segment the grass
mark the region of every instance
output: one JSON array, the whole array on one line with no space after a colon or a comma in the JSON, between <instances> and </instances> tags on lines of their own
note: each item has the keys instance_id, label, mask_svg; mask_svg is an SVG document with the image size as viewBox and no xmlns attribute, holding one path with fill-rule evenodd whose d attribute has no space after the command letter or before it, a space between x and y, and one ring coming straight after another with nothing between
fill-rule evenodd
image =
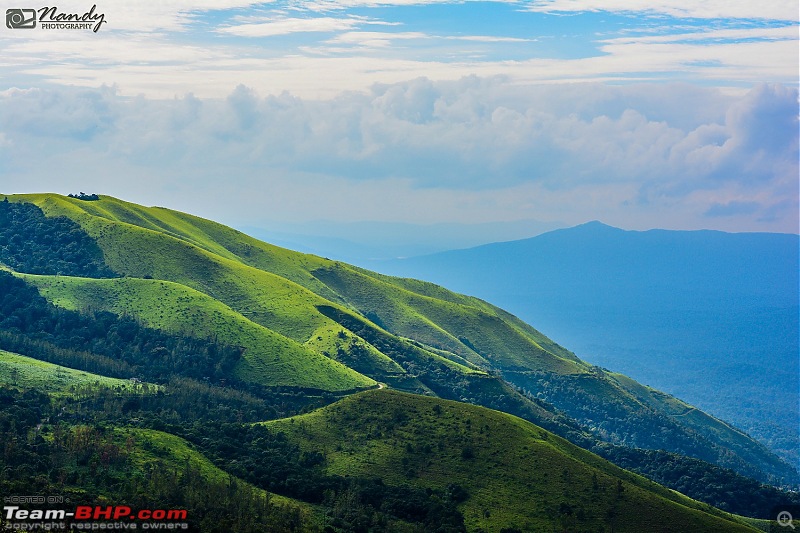
<instances>
[{"instance_id":1,"label":"grass","mask_svg":"<svg viewBox=\"0 0 800 533\"><path fill-rule=\"evenodd\" d=\"M525 531L607 531L612 524L615 532L668 531L753 531L737 518L706 506L616 467L534 425L507 414L454 402L384 390L355 395L308 414L265 423L272 430L283 433L303 449L319 451L325 455L327 471L332 474L381 478L390 485L411 485L440 490L455 482L470 494L460 507L469 530L497 531L505 527L515 527Z\"/></svg>"},{"instance_id":2,"label":"grass","mask_svg":"<svg viewBox=\"0 0 800 533\"><path fill-rule=\"evenodd\" d=\"M372 314L391 332L449 352L480 366L496 365L571 373L582 371L581 363L571 354L528 326L479 299L455 294L430 284L381 276L336 262L271 246L214 222L161 208L147 208L108 197L90 202L50 195L20 195L11 197L12 201L30 201L40 206L48 216L64 215L74 219L98 242L111 268L132 277L149 277L180 283L212 296L252 320L299 342L308 342L328 321L313 309L320 304L345 303L354 310Z\"/></svg>"},{"instance_id":3,"label":"grass","mask_svg":"<svg viewBox=\"0 0 800 533\"><path fill-rule=\"evenodd\" d=\"M46 299L56 305L72 310L95 309L134 316L150 327L198 338L214 338L223 343L246 348L243 357L236 369L237 376L245 380L272 386L284 385L335 391L341 391L374 386L374 381L341 364L248 319L208 295L179 284L165 281L133 278L97 279L51 276L19 275L35 286Z\"/></svg>"},{"instance_id":4,"label":"grass","mask_svg":"<svg viewBox=\"0 0 800 533\"><path fill-rule=\"evenodd\" d=\"M433 347L452 352L475 364L485 367L489 366L523 368L527 370L547 370L562 373L582 372L585 365L547 351L532 338L502 319L487 306L474 299L456 302L457 298L444 299L413 292L392 282L392 278L370 275L355 269L336 265L329 268L315 270L315 275L344 296L349 304L363 313L396 335L412 338Z\"/></svg>"},{"instance_id":5,"label":"grass","mask_svg":"<svg viewBox=\"0 0 800 533\"><path fill-rule=\"evenodd\" d=\"M48 215L64 215L73 218L98 242L110 267L121 274L131 277L159 279L178 283L207 294L254 321L298 342L306 342L317 329L329 321L314 310L314 306L329 302L324 298L291 278L313 279L306 271L303 277L300 270L293 276L286 276L246 264L230 251L206 238L200 240L200 231L189 231L184 224L178 225L175 219L179 214L156 208L144 208L109 198L94 202L86 202L49 195L43 198L33 197ZM162 217L175 224L161 224L172 229L158 230ZM283 250L278 256L303 255ZM175 233L176 226L184 229L182 234ZM317 281L315 285L322 291L322 284ZM141 226L130 223L139 222Z\"/></svg>"},{"instance_id":6,"label":"grass","mask_svg":"<svg viewBox=\"0 0 800 533\"><path fill-rule=\"evenodd\" d=\"M0 350L0 382L24 389L36 389L49 394L58 396L65 395L71 395L79 391L94 390L100 388L112 389L124 393L140 392L143 388L142 384L133 383L129 380L108 377L69 368L5 351ZM156 390L157 386L150 384L151 390Z\"/></svg>"},{"instance_id":7,"label":"grass","mask_svg":"<svg viewBox=\"0 0 800 533\"><path fill-rule=\"evenodd\" d=\"M150 464L159 459L163 461L169 466L177 467L187 464L199 470L202 476L211 481L225 481L230 475L216 467L212 462L193 448L191 444L181 438L171 434L154 430L135 428L122 428L118 427L113 429L120 441L125 442L129 436L133 437L134 445L131 456L132 461L137 470L144 470L145 465Z\"/></svg>"},{"instance_id":8,"label":"grass","mask_svg":"<svg viewBox=\"0 0 800 533\"><path fill-rule=\"evenodd\" d=\"M531 326L509 313L489 303L474 297L454 293L442 287L429 282L414 279L393 277L384 275L358 268L354 268L357 272L370 277L399 287L418 296L425 297L430 301L438 301L461 305L479 310L490 316L496 316L529 340L533 342L536 347L558 357L580 363L580 359L573 353L559 345Z\"/></svg>"},{"instance_id":9,"label":"grass","mask_svg":"<svg viewBox=\"0 0 800 533\"><path fill-rule=\"evenodd\" d=\"M403 368L394 361L367 342L346 330L337 324L325 324L317 330L305 344L309 348L318 353L327 354L337 360L370 376L393 376L406 374ZM354 360L356 352L359 356L359 361Z\"/></svg>"}]
</instances>

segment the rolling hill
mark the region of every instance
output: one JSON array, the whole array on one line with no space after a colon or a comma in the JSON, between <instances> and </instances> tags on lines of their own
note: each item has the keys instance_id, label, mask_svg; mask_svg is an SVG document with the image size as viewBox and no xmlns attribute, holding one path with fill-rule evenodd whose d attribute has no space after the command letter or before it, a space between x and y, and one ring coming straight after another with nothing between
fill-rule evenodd
<instances>
[{"instance_id":1,"label":"rolling hill","mask_svg":"<svg viewBox=\"0 0 800 533\"><path fill-rule=\"evenodd\" d=\"M102 394L64 412L124 426L132 412L142 428L178 432L225 470L245 478L255 471L241 467L269 442L287 462L280 468L248 482L335 510L344 505L359 517L375 512L393 524L424 524L432 509L440 507L444 516L462 517L469 531L522 521L534 528L552 527L552 520L580 520L598 527L607 519L634 532L629 511L638 506L651 525L665 513L699 530L748 527L743 523L629 474L551 434L547 429L588 448L608 450L618 446L665 450L719 464L764 481L793 483L797 472L741 431L675 398L585 362L520 319L486 302L422 281L389 277L342 263L275 247L216 223L163 208L147 208L105 196L93 200L38 194L9 196L0 206L0 285L6 293L0 303L0 348L119 378L134 377L163 384L164 392L149 397L119 398ZM580 472L581 486L596 473L598 489L624 482L631 507L614 503L592 505L592 494L581 489L568 504L547 491L543 478L513 481L528 484L524 498L516 497L498 517L481 519L477 506L491 497L478 491L461 500L438 481L426 484L392 459L375 470L386 485L387 502L403 491L420 500L417 511L358 504L369 472L353 461L355 479L344 479L339 447L352 426L367 427L388 402L396 405L405 424L427 409L461 409L457 423L501 426L500 441L475 440L471 452L446 441L436 456L445 472L455 466L453 453L488 459L506 473L514 461L502 451L531 439L546 440L552 472ZM297 417L268 423L254 441L232 440L229 435L260 431L241 424L294 414L343 398L340 402L303 416L327 420L333 412L347 411L347 421L325 421L324 428L335 433L309 435L289 431ZM434 446L420 436L447 432L426 416L402 446ZM529 497L542 497L548 504L527 514L522 508ZM469 475L471 482L491 475L485 465ZM387 448L381 430L369 436L378 448ZM380 390L351 396L359 391L388 387L414 395Z\"/></svg>"},{"instance_id":2,"label":"rolling hill","mask_svg":"<svg viewBox=\"0 0 800 533\"><path fill-rule=\"evenodd\" d=\"M746 531L750 528L735 519L620 469L521 419L495 411L438 399L382 390L355 395L310 414L264 423L270 430L283 433L305 450L322 450L324 470L332 474L381 478L386 485L403 485L412 480L417 486L446 493L460 501L467 529L471 531L550 531L554 530L587 531L612 529L616 531Z\"/></svg>"}]
</instances>

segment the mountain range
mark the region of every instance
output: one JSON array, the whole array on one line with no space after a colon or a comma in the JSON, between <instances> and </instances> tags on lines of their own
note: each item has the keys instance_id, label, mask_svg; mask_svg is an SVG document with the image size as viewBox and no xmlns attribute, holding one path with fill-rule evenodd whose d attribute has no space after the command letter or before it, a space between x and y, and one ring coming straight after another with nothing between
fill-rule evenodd
<instances>
[{"instance_id":1,"label":"mountain range","mask_svg":"<svg viewBox=\"0 0 800 533\"><path fill-rule=\"evenodd\" d=\"M515 316L488 302L423 281L392 277L343 263L275 247L217 223L160 207L144 207L105 196L80 197L34 194L8 196L0 206L0 283L4 295L0 309L0 369L5 367L7 417L16 417L5 431L46 431L40 446L9 466L4 491L25 483L33 465L53 464L36 482L43 487L66 486L86 498L117 499L133 494L169 502L169 485L191 475L206 479L209 492L225 471L265 518L306 530L511 531L587 530L744 531L763 524L709 506L767 519L770 506L793 502L793 495L770 486L797 484L797 470L747 434L685 402L619 374L588 363ZM684 482L681 488L703 504L614 465L612 461L666 484L688 469L725 480L718 488ZM210 492L188 503L198 517L208 516ZM174 475L161 481L151 474L156 461ZM95 434L76 449L70 434ZM65 383L43 388L43 371ZM748 510L745 502L757 487L758 509ZM189 450L184 466L175 460L174 449ZM128 380L134 387L124 387L108 378ZM31 388L44 396L18 396ZM68 368L98 377L74 376Z\"/></svg>"}]
</instances>

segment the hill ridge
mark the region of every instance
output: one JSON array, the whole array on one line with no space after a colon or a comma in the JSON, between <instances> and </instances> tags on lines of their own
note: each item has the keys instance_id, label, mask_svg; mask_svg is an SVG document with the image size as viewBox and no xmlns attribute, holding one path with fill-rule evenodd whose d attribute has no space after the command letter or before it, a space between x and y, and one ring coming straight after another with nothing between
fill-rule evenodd
<instances>
[{"instance_id":1,"label":"hill ridge","mask_svg":"<svg viewBox=\"0 0 800 533\"><path fill-rule=\"evenodd\" d=\"M398 280L318 257L280 249L213 222L163 208L146 208L108 197L89 202L48 195L11 196L12 201L31 201L44 207L47 216L71 216L93 237L114 269L134 277L169 281L184 285L217 300L247 320L291 339L305 349L345 365L359 363L366 373L365 385L386 376L374 366L379 359L373 348L403 368L398 386L427 393L452 394L457 385L460 396L481 403L502 390L501 402L527 403L526 413L535 410L532 400L504 385L500 378L534 397L541 397L601 440L643 447L671 449L714 462L720 462L761 479L791 476L787 468L756 443L712 419L676 420L669 415L674 398L653 396L651 390L610 378L602 369L591 366L517 318L479 299L458 295L439 298L445 289L407 280ZM115 209L129 218L143 211L142 224L152 225L167 218L170 227L199 240L203 247L155 230L92 215L90 211L113 214ZM492 376L481 380L443 361L438 349L478 363ZM319 311L320 304L347 311L332 318ZM205 248L224 248L226 257ZM390 336L411 341L399 343ZM376 328L388 334L376 335ZM613 404L613 415L606 409Z\"/></svg>"}]
</instances>

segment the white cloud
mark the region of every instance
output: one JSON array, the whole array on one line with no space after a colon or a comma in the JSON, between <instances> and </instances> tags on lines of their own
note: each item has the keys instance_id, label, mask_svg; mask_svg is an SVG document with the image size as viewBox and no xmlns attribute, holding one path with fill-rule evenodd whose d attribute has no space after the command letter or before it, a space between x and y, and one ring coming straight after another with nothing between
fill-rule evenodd
<instances>
[{"instance_id":1,"label":"white cloud","mask_svg":"<svg viewBox=\"0 0 800 533\"><path fill-rule=\"evenodd\" d=\"M771 0L767 2L753 2L749 0L706 0L693 2L685 0L659 0L644 2L637 0L534 0L527 5L528 10L547 12L575 12L598 11L651 14L664 14L678 18L726 19L732 18L745 19L763 19L796 21L798 12L797 3L793 0Z\"/></svg>"},{"instance_id":2,"label":"white cloud","mask_svg":"<svg viewBox=\"0 0 800 533\"><path fill-rule=\"evenodd\" d=\"M251 22L219 28L216 32L246 37L264 37L306 32L326 32L326 33L349 30L364 23L364 19L349 18L316 17L318 18L279 18L262 22Z\"/></svg>"},{"instance_id":3,"label":"white cloud","mask_svg":"<svg viewBox=\"0 0 800 533\"><path fill-rule=\"evenodd\" d=\"M667 35L639 35L607 38L598 41L599 53L586 57L562 59L536 57L536 48L511 37L470 35L441 37L418 31L363 31L364 26L389 24L383 21L363 17L267 18L260 15L234 18L234 25L220 28L214 42L175 39L175 35L141 32L135 33L5 32L0 38L4 52L0 72L9 84L40 85L39 79L55 84L91 87L114 85L123 94L164 98L192 91L201 97L222 97L240 83L256 88L263 94L279 94L286 90L305 97L330 97L344 90L364 90L374 83L393 83L416 77L452 80L473 74L481 76L504 75L518 83L581 81L631 81L651 79L682 79L735 87L764 81L797 84L798 46L797 27L718 29ZM228 39L228 34L266 37L310 32L330 33L294 50L243 44L240 39ZM515 58L524 52L530 58L509 60L500 55L496 60L475 59L463 48L435 45L457 39L475 43L504 43L515 48ZM170 9L203 8L205 4L176 3Z\"/></svg>"},{"instance_id":4,"label":"white cloud","mask_svg":"<svg viewBox=\"0 0 800 533\"><path fill-rule=\"evenodd\" d=\"M241 207L219 216L233 223L254 222L265 213L292 220L315 218L387 219L412 221L541 219L574 222L596 217L628 227L713 224L721 228L788 230L796 221L798 158L797 90L778 85L758 85L743 96L727 95L713 89L683 85L519 85L505 79L471 77L447 83L421 79L375 86L368 92L343 94L327 100L302 99L288 94L263 97L242 85L223 99L202 99L191 95L169 100L122 97L111 88L9 91L0 94L0 185L4 192L16 189L90 190L184 208L187 202L211 216L221 189Z\"/></svg>"},{"instance_id":5,"label":"white cloud","mask_svg":"<svg viewBox=\"0 0 800 533\"><path fill-rule=\"evenodd\" d=\"M642 42L619 42L611 39L600 48L608 55L604 58L595 58L586 61L600 74L610 71L616 63L621 72L643 72L657 73L666 78L678 72L685 77L694 75L699 79L756 83L766 80L795 83L797 74L798 42L789 40L725 42L710 47L701 43L679 42L654 43Z\"/></svg>"},{"instance_id":6,"label":"white cloud","mask_svg":"<svg viewBox=\"0 0 800 533\"><path fill-rule=\"evenodd\" d=\"M731 42L714 46L681 42L636 42L609 40L602 45L600 56L574 59L545 59L482 61L466 60L455 61L403 59L394 48L386 56L376 53L366 56L343 50L337 53L329 46L331 56L303 55L272 57L255 49L244 53L232 46L211 46L171 43L161 37L143 36L105 36L101 47L93 38L66 38L62 40L33 40L3 43L5 65L0 65L0 74L12 79L43 79L55 84L89 87L113 84L123 94L164 98L192 91L201 97L222 97L240 83L256 88L261 94L279 94L284 91L310 98L329 98L345 90L364 90L374 83L394 83L417 77L451 81L474 74L484 77L502 75L518 83L659 79L711 80L722 86L750 84L766 81L795 84L797 79L798 50L797 41L783 40ZM391 36L377 32L351 32L338 37L355 42L381 44ZM405 32L400 37L417 38L417 33Z\"/></svg>"},{"instance_id":7,"label":"white cloud","mask_svg":"<svg viewBox=\"0 0 800 533\"><path fill-rule=\"evenodd\" d=\"M481 42L501 42L514 43L535 42L539 39L531 39L495 36L478 35L453 36L447 38L449 39Z\"/></svg>"},{"instance_id":8,"label":"white cloud","mask_svg":"<svg viewBox=\"0 0 800 533\"><path fill-rule=\"evenodd\" d=\"M645 2L638 0L530 0L523 2L516 0L488 0L494 2L511 4L521 9L540 12L557 13L575 13L593 11L663 15L680 18L723 19L757 19L797 21L797 4L792 0L771 0L767 2L753 2L749 0L706 0L699 2L692 2L685 0L660 0ZM300 0L296 3L303 8L318 11L326 11L365 7L422 5L429 4L448 4L463 3L456 0Z\"/></svg>"},{"instance_id":9,"label":"white cloud","mask_svg":"<svg viewBox=\"0 0 800 533\"><path fill-rule=\"evenodd\" d=\"M192 91L201 97L223 97L240 83L256 88L261 94L279 94L285 90L304 97L331 97L344 90L365 90L373 83L393 83L417 77L451 81L473 74L485 77L503 75L518 83L586 81L684 80L733 87L766 81L797 85L798 56L797 22L773 29L742 22L743 27L675 32L675 20L662 17L651 25L633 28L639 34L620 33L587 37L584 56L558 59L548 52L552 44L534 45L530 40L504 35L459 35L419 28L411 17L392 22L341 12L328 16L289 9L297 3L253 7L250 0L147 2L108 6L107 23L100 32L5 32L0 35L3 56L0 60L0 74L8 86L39 86L45 83L86 87L115 85L121 94L164 98ZM634 2L590 0L593 8L634 9ZM272 46L254 38L294 35ZM356 0L331 1L340 7L374 5ZM75 0L66 0L61 11L86 9ZM528 4L534 9L571 4L560 1ZM663 1L649 6L664 11L674 3ZM739 13L745 4L730 3L731 14ZM367 31L393 25L404 31ZM458 25L442 25L441 29L458 30ZM462 4L452 6L455 14Z\"/></svg>"},{"instance_id":10,"label":"white cloud","mask_svg":"<svg viewBox=\"0 0 800 533\"><path fill-rule=\"evenodd\" d=\"M762 40L773 41L777 40L786 41L798 41L798 26L794 25L776 27L762 28L713 29L702 31L697 31L686 33L671 33L664 35L643 35L628 37L621 37L604 40L600 42L611 44L645 44L690 42L699 44L723 41Z\"/></svg>"},{"instance_id":11,"label":"white cloud","mask_svg":"<svg viewBox=\"0 0 800 533\"><path fill-rule=\"evenodd\" d=\"M322 12L356 8L384 7L393 6L405 6L435 4L453 4L460 3L464 0L298 0L296 3L297 6L307 10ZM506 3L515 3L515 0L486 0L491 2Z\"/></svg>"},{"instance_id":12,"label":"white cloud","mask_svg":"<svg viewBox=\"0 0 800 533\"><path fill-rule=\"evenodd\" d=\"M389 47L396 41L402 41L426 39L434 38L422 32L368 32L362 31L354 32L352 31L343 33L327 41L325 46L330 45L354 45L363 47L380 48Z\"/></svg>"}]
</instances>

